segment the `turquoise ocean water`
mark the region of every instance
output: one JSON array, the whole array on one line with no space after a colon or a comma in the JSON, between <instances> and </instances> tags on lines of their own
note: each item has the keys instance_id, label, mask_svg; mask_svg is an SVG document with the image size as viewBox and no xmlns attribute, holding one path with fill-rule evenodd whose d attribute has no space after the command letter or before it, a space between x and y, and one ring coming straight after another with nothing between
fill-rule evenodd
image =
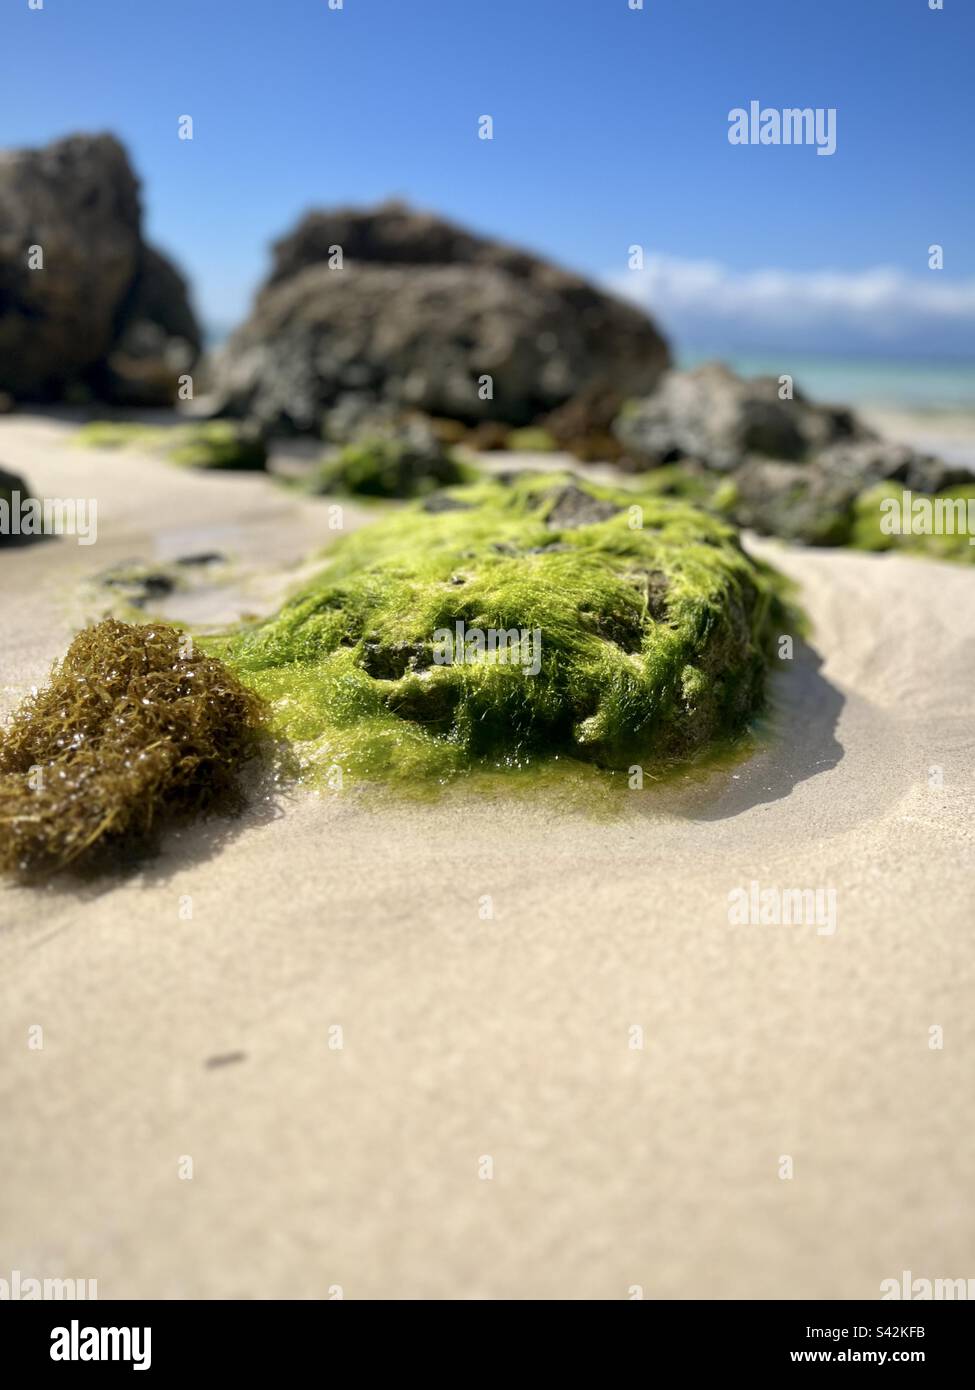
<instances>
[{"instance_id":1,"label":"turquoise ocean water","mask_svg":"<svg viewBox=\"0 0 975 1390\"><path fill-rule=\"evenodd\" d=\"M916 362L852 359L789 355L788 351L778 355L758 356L695 352L679 353L679 365L689 367L706 360L722 360L743 376L791 374L797 387L813 400L828 403L936 414L948 412L975 412L975 362Z\"/></svg>"}]
</instances>

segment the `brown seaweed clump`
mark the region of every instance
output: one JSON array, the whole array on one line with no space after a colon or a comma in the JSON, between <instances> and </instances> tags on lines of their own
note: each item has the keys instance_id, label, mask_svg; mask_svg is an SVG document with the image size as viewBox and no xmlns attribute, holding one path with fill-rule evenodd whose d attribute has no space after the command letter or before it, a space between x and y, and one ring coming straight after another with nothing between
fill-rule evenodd
<instances>
[{"instance_id":1,"label":"brown seaweed clump","mask_svg":"<svg viewBox=\"0 0 975 1390\"><path fill-rule=\"evenodd\" d=\"M212 811L234 811L243 804L238 775L243 764L258 750L264 723L264 703L219 660L195 650L177 629L163 624L133 625L109 619L80 632L52 673L50 685L25 699L0 737L0 870L32 876L139 852L157 829Z\"/></svg>"}]
</instances>

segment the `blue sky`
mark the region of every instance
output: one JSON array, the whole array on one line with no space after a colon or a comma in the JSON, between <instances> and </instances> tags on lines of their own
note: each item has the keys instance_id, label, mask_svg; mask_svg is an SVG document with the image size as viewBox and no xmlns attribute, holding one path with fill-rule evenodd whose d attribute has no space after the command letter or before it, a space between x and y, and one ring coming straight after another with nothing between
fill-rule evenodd
<instances>
[{"instance_id":1,"label":"blue sky","mask_svg":"<svg viewBox=\"0 0 975 1390\"><path fill-rule=\"evenodd\" d=\"M191 275L199 307L211 323L240 319L267 264L267 245L308 206L373 201L395 194L535 249L649 301L680 342L714 349L777 347L926 356L975 354L975 108L971 70L975 41L975 3L952 0L933 13L925 0L648 0L634 13L626 0L346 0L338 12L324 0L47 0L38 12L24 0L3 0L0 16L0 127L5 145L35 145L73 130L112 129L126 142L143 181L148 231ZM734 147L727 142L728 111L756 99L765 106L836 107L837 152L824 158L808 147ZM625 269L628 246L645 246L649 272L636 278ZM929 244L945 245L945 270L927 269ZM477 117L494 117L494 141L476 139ZM193 142L177 139L178 117L193 116Z\"/></svg>"}]
</instances>

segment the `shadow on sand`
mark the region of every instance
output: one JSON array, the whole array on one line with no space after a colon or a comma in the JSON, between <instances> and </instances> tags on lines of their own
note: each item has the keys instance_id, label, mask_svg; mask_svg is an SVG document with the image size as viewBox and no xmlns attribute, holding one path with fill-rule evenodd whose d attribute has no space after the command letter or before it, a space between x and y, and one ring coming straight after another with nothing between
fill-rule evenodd
<instances>
[{"instance_id":1,"label":"shadow on sand","mask_svg":"<svg viewBox=\"0 0 975 1390\"><path fill-rule=\"evenodd\" d=\"M751 753L737 762L733 769L700 777L682 788L678 812L690 819L706 822L729 819L758 806L788 797L797 785L837 766L845 753L835 734L846 697L821 674L823 660L811 646L799 642L790 668L783 667L773 678L769 711L756 733Z\"/></svg>"}]
</instances>

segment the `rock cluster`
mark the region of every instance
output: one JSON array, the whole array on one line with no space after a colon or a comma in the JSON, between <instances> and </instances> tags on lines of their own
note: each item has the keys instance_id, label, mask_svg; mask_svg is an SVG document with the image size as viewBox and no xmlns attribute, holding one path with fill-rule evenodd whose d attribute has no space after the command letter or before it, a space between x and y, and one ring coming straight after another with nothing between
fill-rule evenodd
<instances>
[{"instance_id":1,"label":"rock cluster","mask_svg":"<svg viewBox=\"0 0 975 1390\"><path fill-rule=\"evenodd\" d=\"M933 493L971 480L969 473L907 447L879 439L850 409L814 404L797 391L783 399L778 378L743 379L722 364L712 363L687 371L670 371L650 396L627 403L614 424L615 433L632 466L639 469L678 464L692 480L709 476L722 484L723 510L739 524L785 538L816 544L844 544L850 539L857 497L880 482L896 481L917 492Z\"/></svg>"}]
</instances>

